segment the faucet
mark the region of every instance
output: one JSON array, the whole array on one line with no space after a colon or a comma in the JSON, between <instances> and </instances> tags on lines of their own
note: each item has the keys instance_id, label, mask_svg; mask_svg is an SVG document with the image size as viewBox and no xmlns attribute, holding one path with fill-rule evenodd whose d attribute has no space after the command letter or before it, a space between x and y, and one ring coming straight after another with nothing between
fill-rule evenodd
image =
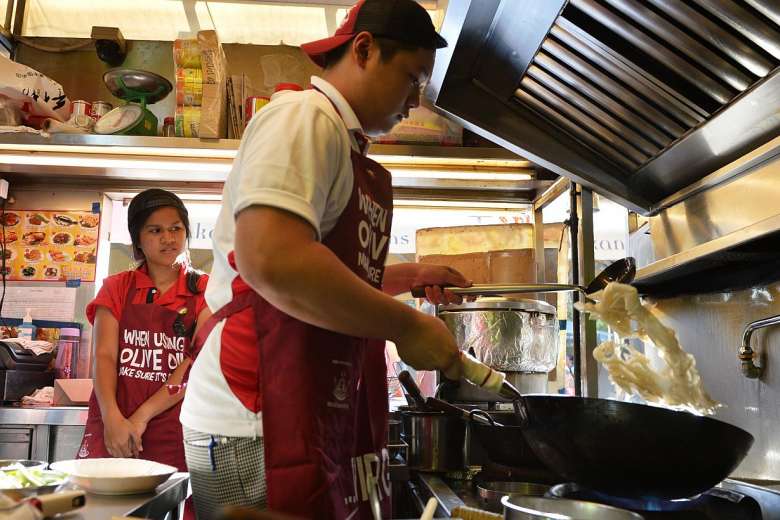
<instances>
[{"instance_id":1,"label":"faucet","mask_svg":"<svg viewBox=\"0 0 780 520\"><path fill-rule=\"evenodd\" d=\"M740 369L743 375L748 378L755 379L760 377L762 373L763 367L755 365L753 359L755 354L750 346L750 342L752 335L756 330L770 326L780 324L780 315L760 319L747 324L743 333L742 344L738 351L738 358L741 364Z\"/></svg>"}]
</instances>

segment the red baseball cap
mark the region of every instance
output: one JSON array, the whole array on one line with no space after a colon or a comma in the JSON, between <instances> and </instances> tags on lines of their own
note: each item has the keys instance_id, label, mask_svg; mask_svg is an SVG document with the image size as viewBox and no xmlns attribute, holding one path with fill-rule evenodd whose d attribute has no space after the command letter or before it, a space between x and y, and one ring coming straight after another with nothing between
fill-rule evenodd
<instances>
[{"instance_id":1,"label":"red baseball cap","mask_svg":"<svg viewBox=\"0 0 780 520\"><path fill-rule=\"evenodd\" d=\"M326 54L349 41L361 32L366 31L374 35L414 45L428 49L439 49L447 46L446 40L437 33L430 17L426 10L414 0L359 0L350 10L342 24L331 37L301 45L302 50L319 66L324 67Z\"/></svg>"}]
</instances>

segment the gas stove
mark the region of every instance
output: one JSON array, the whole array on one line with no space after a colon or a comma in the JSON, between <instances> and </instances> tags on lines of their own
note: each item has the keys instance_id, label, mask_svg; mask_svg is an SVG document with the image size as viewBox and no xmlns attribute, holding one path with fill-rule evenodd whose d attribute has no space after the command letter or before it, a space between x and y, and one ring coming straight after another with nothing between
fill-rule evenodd
<instances>
[{"instance_id":1,"label":"gas stove","mask_svg":"<svg viewBox=\"0 0 780 520\"><path fill-rule=\"evenodd\" d=\"M545 496L583 500L600 503L636 512L647 520L780 520L780 491L727 478L716 487L696 497L690 499L667 501L655 499L632 500L605 495L585 489L575 484L567 483L552 485ZM438 474L418 473L411 479L423 501L434 496L440 504L436 516L449 517L457 506L484 508L484 502L480 498L477 491L479 483L487 476L478 474L471 480L461 480ZM548 479L542 479L543 483L549 483ZM496 477L491 473L490 478Z\"/></svg>"}]
</instances>

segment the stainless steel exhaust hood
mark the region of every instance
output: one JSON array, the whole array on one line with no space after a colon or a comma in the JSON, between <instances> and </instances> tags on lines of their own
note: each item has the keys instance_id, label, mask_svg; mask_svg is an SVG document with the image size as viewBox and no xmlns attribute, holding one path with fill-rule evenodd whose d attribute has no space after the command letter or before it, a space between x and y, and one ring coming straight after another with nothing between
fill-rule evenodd
<instances>
[{"instance_id":1,"label":"stainless steel exhaust hood","mask_svg":"<svg viewBox=\"0 0 780 520\"><path fill-rule=\"evenodd\" d=\"M642 213L652 215L682 199L677 194L691 195L686 188L780 134L780 2L769 0L450 0L442 31L451 46L438 57L429 92L438 107L474 131L560 175L567 176Z\"/></svg>"}]
</instances>

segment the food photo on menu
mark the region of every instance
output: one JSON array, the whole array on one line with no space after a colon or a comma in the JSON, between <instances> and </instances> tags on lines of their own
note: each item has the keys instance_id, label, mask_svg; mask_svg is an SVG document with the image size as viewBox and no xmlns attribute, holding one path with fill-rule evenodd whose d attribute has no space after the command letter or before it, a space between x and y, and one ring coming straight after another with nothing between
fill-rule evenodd
<instances>
[{"instance_id":1,"label":"food photo on menu","mask_svg":"<svg viewBox=\"0 0 780 520\"><path fill-rule=\"evenodd\" d=\"M83 281L94 281L97 258L97 247L100 218L100 214L83 211L15 210L0 214L0 229L5 247L0 252L0 258L5 260L5 275L8 280L62 281L68 279L79 279Z\"/></svg>"}]
</instances>

